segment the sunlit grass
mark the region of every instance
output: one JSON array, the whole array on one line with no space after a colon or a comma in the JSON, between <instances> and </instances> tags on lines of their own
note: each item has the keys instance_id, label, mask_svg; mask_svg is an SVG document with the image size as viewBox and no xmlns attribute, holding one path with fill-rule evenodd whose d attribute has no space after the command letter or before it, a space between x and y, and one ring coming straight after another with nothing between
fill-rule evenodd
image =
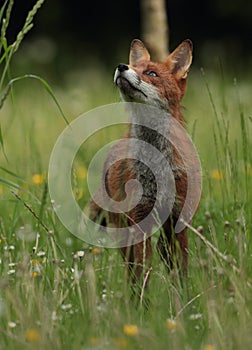
<instances>
[{"instance_id":1,"label":"sunlit grass","mask_svg":"<svg viewBox=\"0 0 252 350\"><path fill-rule=\"evenodd\" d=\"M137 307L131 297L122 260L117 250L92 247L79 240L65 230L54 213L47 190L46 181L49 157L57 138L66 125L57 108L43 87L33 81L20 82L14 89L13 99L9 97L0 113L7 160L1 153L0 178L6 179L0 183L0 329L2 346L9 349L23 348L50 349L168 349L236 349L249 348L251 343L252 305L251 196L251 161L250 150L251 120L250 90L245 80L234 84L232 77L227 76L225 83L215 74L206 72L205 78L198 72L192 72L189 82L188 93L184 101L188 129L194 140L202 162L204 185L200 208L192 223L228 260L223 260L190 230L190 254L188 288L181 289L175 273L169 276L155 253L148 296L151 304L147 312ZM114 88L110 74L99 71L99 85L89 77L90 84L76 77L64 86L54 88L54 92L65 114L70 121L93 107L120 100ZM81 205L85 204L89 196L86 185L87 168L93 152L102 140L98 140L88 147L88 151L75 159L72 182L74 194ZM244 144L244 130L241 126L242 114L246 125L246 143ZM246 155L247 168L244 162L244 151ZM16 197L10 190L18 191ZM117 132L111 131L109 137ZM11 183L20 187L15 189ZM154 245L157 237L153 237Z\"/></svg>"}]
</instances>

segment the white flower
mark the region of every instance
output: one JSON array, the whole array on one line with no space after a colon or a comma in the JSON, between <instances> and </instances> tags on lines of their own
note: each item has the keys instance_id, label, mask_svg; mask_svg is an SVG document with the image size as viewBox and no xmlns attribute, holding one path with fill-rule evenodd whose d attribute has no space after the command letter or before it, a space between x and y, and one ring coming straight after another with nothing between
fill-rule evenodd
<instances>
[{"instance_id":1,"label":"white flower","mask_svg":"<svg viewBox=\"0 0 252 350\"><path fill-rule=\"evenodd\" d=\"M61 307L62 310L66 311L72 308L72 304L70 303L68 304L62 304Z\"/></svg>"},{"instance_id":2,"label":"white flower","mask_svg":"<svg viewBox=\"0 0 252 350\"><path fill-rule=\"evenodd\" d=\"M189 318L191 320L197 320L201 318L202 316L202 314L198 313L196 314L191 314Z\"/></svg>"},{"instance_id":3,"label":"white flower","mask_svg":"<svg viewBox=\"0 0 252 350\"><path fill-rule=\"evenodd\" d=\"M16 327L16 323L11 321L10 321L9 320L8 325L10 328L15 328Z\"/></svg>"},{"instance_id":4,"label":"white flower","mask_svg":"<svg viewBox=\"0 0 252 350\"><path fill-rule=\"evenodd\" d=\"M83 251L77 251L77 255L80 259L84 257L85 252Z\"/></svg>"}]
</instances>

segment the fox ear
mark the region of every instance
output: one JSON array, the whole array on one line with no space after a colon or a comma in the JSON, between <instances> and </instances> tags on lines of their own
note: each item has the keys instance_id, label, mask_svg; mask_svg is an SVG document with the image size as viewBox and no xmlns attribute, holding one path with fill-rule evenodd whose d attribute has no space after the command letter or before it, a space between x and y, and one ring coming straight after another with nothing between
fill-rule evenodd
<instances>
[{"instance_id":1,"label":"fox ear","mask_svg":"<svg viewBox=\"0 0 252 350\"><path fill-rule=\"evenodd\" d=\"M189 71L190 66L192 62L192 54L193 46L192 41L188 39L184 41L169 55L165 61L171 71L172 74L175 74L178 79L186 79Z\"/></svg>"},{"instance_id":2,"label":"fox ear","mask_svg":"<svg viewBox=\"0 0 252 350\"><path fill-rule=\"evenodd\" d=\"M139 62L142 61L149 61L150 59L150 55L148 51L142 42L143 41L137 40L139 39L134 39L131 43L130 53L129 60L130 65L134 66L135 65Z\"/></svg>"}]
</instances>

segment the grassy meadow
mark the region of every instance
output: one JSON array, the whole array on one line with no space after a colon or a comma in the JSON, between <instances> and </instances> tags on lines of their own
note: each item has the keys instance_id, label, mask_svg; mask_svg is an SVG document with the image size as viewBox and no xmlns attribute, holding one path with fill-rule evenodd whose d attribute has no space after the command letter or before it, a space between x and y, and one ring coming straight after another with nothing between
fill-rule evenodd
<instances>
[{"instance_id":1,"label":"grassy meadow","mask_svg":"<svg viewBox=\"0 0 252 350\"><path fill-rule=\"evenodd\" d=\"M77 239L64 228L53 211L47 187L47 174L49 158L55 142L66 125L58 108L43 84L33 78L16 82L0 111L1 139L0 170L0 349L175 349L197 350L242 349L250 348L252 340L252 264L251 229L252 197L251 193L252 177L251 134L252 122L251 83L248 79L233 75L217 67L213 70L192 69L188 82L188 90L184 102L188 130L198 150L202 165L203 191L200 207L191 224L204 237L199 237L193 230L189 230L189 271L188 290L180 286L176 273L167 274L154 249L153 267L148 294L150 305L148 310L131 300L130 288L127 284L123 262L117 250L97 248ZM119 101L119 95L113 84L113 71L87 67L66 72L60 84L51 86L55 97L68 120L73 120L81 114L97 106ZM73 190L82 207L89 199L86 181L87 169L93 153L103 140L97 139L76 160L73 181ZM154 234L153 245L157 242Z\"/></svg>"},{"instance_id":2,"label":"grassy meadow","mask_svg":"<svg viewBox=\"0 0 252 350\"><path fill-rule=\"evenodd\" d=\"M47 188L47 170L50 153L57 138L66 125L59 111L43 86L36 81L28 80L17 83L1 110L1 125L6 156L1 152L0 213L0 327L1 337L0 348L105 349L240 349L248 347L251 342L252 312L251 186L252 176L250 146L251 122L250 93L247 81L236 82L228 75L225 82L217 75L192 70L189 81L188 92L184 102L188 128L201 158L204 184L201 205L192 223L214 247L209 246L193 232L189 231L190 243L189 280L188 294L176 282L176 274L167 275L155 252L148 297L151 305L147 312L130 301L130 292L125 279L125 270L120 256L116 250L89 246L66 231L53 212ZM118 92L113 88L112 73L99 71L95 80L74 79L63 86L54 88L54 92L67 118L72 120L83 112L97 106L119 100ZM86 183L86 169L92 156L92 146L76 165L73 189L82 206L88 199Z\"/></svg>"}]
</instances>

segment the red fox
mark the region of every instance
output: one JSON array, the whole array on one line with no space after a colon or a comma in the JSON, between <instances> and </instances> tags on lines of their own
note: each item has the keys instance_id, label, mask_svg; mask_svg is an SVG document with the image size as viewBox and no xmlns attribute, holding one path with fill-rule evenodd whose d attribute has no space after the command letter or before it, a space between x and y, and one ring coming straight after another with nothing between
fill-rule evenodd
<instances>
[{"instance_id":1,"label":"red fox","mask_svg":"<svg viewBox=\"0 0 252 350\"><path fill-rule=\"evenodd\" d=\"M114 80L115 85L119 88L122 99L126 102L134 102L150 105L166 111L182 125L184 125L184 119L181 113L181 101L186 91L186 80L192 60L192 43L189 39L184 41L161 63L151 61L149 52L140 40L136 39L131 42L129 64L119 64L115 71ZM162 260L166 263L168 269L171 269L177 263L182 274L187 275L188 263L188 242L187 231L186 227L179 234L174 234L174 227L179 217L180 211L185 201L187 189L187 177L181 157L168 141L144 127L131 125L127 136L140 139L159 148L171 165L175 181L176 199L171 213L162 226L162 232L158 240L157 248ZM141 222L151 211L155 197L156 189L153 177L143 164L132 159L121 159L111 166L105 177L105 184L106 190L110 197L117 201L123 200L125 196L124 184L131 179L139 179L143 186L143 198L134 208L128 211L122 225L121 214L110 212L105 215L103 210L93 200L90 206L92 219L96 220L103 215L107 218L107 222L102 221L102 225L112 224L116 228L125 225L130 225ZM136 244L121 248L121 252L129 270L129 275L135 283L142 282L147 287L151 267L152 251L151 236L147 234L147 238ZM113 157L113 153L120 153L121 146L120 141L110 152L108 158ZM151 231L153 223L150 219L147 225L139 228L143 231Z\"/></svg>"}]
</instances>

